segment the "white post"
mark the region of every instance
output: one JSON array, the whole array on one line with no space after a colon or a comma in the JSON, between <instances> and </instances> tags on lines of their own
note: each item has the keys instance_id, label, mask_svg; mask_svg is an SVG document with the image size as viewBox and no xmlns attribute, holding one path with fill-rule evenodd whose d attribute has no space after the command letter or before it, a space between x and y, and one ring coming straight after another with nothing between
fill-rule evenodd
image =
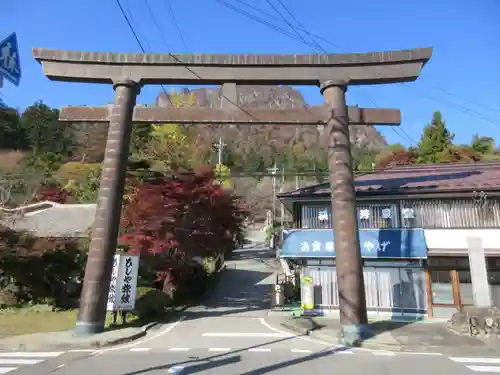
<instances>
[{"instance_id":1,"label":"white post","mask_svg":"<svg viewBox=\"0 0 500 375\"><path fill-rule=\"evenodd\" d=\"M488 280L486 260L484 249L482 243L482 239L479 237L473 237L471 236L467 238L470 269L474 302L476 307L491 307L492 304L491 299L491 292Z\"/></svg>"}]
</instances>

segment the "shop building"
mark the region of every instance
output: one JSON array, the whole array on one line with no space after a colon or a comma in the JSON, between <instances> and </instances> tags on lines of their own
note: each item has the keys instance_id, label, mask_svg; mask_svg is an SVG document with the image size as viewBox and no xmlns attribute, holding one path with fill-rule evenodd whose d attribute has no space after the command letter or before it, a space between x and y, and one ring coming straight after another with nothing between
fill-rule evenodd
<instances>
[{"instance_id":1,"label":"shop building","mask_svg":"<svg viewBox=\"0 0 500 375\"><path fill-rule=\"evenodd\" d=\"M401 166L378 172L361 175L356 178L357 211L368 309L371 314L416 315L425 315L429 317L446 318L465 306L473 305L472 287L468 257L468 237L480 237L487 259L488 275L493 304L500 307L500 161L487 163ZM277 195L282 203L293 215L294 227L286 237L280 256L302 266L302 274L313 277L317 310L324 313L335 312L338 308L338 298L336 290L335 251L326 251L327 243L333 243L334 234L331 230L330 184L320 184ZM311 251L303 251L302 242L307 243ZM390 242L384 248L382 239ZM323 246L318 252L318 242ZM365 245L372 249L370 253Z\"/></svg>"}]
</instances>

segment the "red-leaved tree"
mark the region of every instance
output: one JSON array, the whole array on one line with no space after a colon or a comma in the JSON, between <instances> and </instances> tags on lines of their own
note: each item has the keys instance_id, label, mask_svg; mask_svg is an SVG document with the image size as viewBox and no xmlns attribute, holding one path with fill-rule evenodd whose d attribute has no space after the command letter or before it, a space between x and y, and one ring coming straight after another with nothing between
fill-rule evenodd
<instances>
[{"instance_id":1,"label":"red-leaved tree","mask_svg":"<svg viewBox=\"0 0 500 375\"><path fill-rule=\"evenodd\" d=\"M40 202L43 201L49 201L64 204L69 202L73 194L68 190L57 187L49 186L42 186L38 191L36 195L36 200Z\"/></svg>"},{"instance_id":2,"label":"red-leaved tree","mask_svg":"<svg viewBox=\"0 0 500 375\"><path fill-rule=\"evenodd\" d=\"M246 211L239 207L237 197L214 184L214 174L210 167L202 167L195 171L180 172L170 178L153 181L134 183L133 191L127 199L123 210L120 243L141 254L142 258L153 255L164 254L166 258L178 261L196 256L213 256L231 249L235 238L241 230Z\"/></svg>"}]
</instances>

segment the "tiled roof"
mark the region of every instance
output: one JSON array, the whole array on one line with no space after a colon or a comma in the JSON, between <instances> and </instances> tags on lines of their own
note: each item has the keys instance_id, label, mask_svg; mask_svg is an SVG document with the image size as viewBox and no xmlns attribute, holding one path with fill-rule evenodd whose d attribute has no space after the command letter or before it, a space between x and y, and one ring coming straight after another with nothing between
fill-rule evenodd
<instances>
[{"instance_id":1,"label":"tiled roof","mask_svg":"<svg viewBox=\"0 0 500 375\"><path fill-rule=\"evenodd\" d=\"M59 204L51 202L43 202L47 204L41 206L38 210L29 208L22 215L23 208L7 211L17 211L6 213L0 222L3 225L15 231L26 231L37 237L45 238L52 237L65 238L86 237L93 224L96 210L96 204Z\"/></svg>"},{"instance_id":2,"label":"tiled roof","mask_svg":"<svg viewBox=\"0 0 500 375\"><path fill-rule=\"evenodd\" d=\"M357 195L436 193L478 191L500 191L500 162L494 161L465 164L445 164L398 166L386 170L360 175L355 178ZM279 194L278 197L321 196L330 194L330 183L325 183Z\"/></svg>"}]
</instances>

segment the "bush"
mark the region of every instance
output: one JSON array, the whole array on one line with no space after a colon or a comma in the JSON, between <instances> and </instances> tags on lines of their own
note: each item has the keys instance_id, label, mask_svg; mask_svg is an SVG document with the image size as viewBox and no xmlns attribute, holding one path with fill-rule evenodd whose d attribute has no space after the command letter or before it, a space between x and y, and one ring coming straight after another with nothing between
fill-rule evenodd
<instances>
[{"instance_id":1,"label":"bush","mask_svg":"<svg viewBox=\"0 0 500 375\"><path fill-rule=\"evenodd\" d=\"M11 291L7 289L0 289L0 309L4 309L16 307L18 306L18 301L16 295Z\"/></svg>"},{"instance_id":2,"label":"bush","mask_svg":"<svg viewBox=\"0 0 500 375\"><path fill-rule=\"evenodd\" d=\"M48 303L54 307L72 307L79 296L86 260L86 244L78 241L42 241L42 239L34 239L27 236L23 240L20 233L11 234L12 238L8 237L8 232L0 236L0 288L8 289L13 294L20 305L29 303L31 304ZM10 242L18 239L14 244Z\"/></svg>"},{"instance_id":3,"label":"bush","mask_svg":"<svg viewBox=\"0 0 500 375\"><path fill-rule=\"evenodd\" d=\"M143 287L138 287L137 290L135 308L135 313L139 319L143 320L158 318L162 316L165 312L166 307L170 304L170 298L166 294L159 290L155 288Z\"/></svg>"},{"instance_id":4,"label":"bush","mask_svg":"<svg viewBox=\"0 0 500 375\"><path fill-rule=\"evenodd\" d=\"M63 164L55 174L55 177L58 182L64 186L69 181L73 180L77 183L82 183L86 181L88 175L92 172L99 173L102 167L101 163L87 163L69 162L64 164Z\"/></svg>"}]
</instances>

